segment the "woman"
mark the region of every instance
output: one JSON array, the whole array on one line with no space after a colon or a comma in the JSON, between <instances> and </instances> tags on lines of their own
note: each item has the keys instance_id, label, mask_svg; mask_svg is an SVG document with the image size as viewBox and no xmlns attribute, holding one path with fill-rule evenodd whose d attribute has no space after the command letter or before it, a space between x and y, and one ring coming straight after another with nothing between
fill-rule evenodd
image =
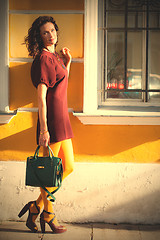
<instances>
[{"instance_id":1,"label":"woman","mask_svg":"<svg viewBox=\"0 0 160 240\"><path fill-rule=\"evenodd\" d=\"M56 51L56 47L58 40L58 26L52 17L46 16L41 16L34 21L31 28L29 29L28 34L25 40L29 53L34 59L31 69L31 76L33 84L37 89L38 97L38 111L37 134L37 144L43 146L43 154L44 156L48 155L48 150L47 145L49 144L55 156L57 156L61 148L64 156L63 164L64 170L63 179L73 171L74 160L72 143L71 139L73 135L70 123L67 104L67 91L68 77L71 61L71 55L68 48L63 48L62 53L65 59L65 65ZM45 233L45 223L48 223L54 233L61 233L66 231L65 227L59 225L57 220L53 211L52 203L47 200L47 193L40 187L40 195L36 201L29 202L21 211L19 214L19 218L29 209L29 213L26 225L32 232L37 232L38 229L35 223L37 217L44 205L44 209L40 216L41 230ZM51 192L54 188L46 188Z\"/></svg>"}]
</instances>

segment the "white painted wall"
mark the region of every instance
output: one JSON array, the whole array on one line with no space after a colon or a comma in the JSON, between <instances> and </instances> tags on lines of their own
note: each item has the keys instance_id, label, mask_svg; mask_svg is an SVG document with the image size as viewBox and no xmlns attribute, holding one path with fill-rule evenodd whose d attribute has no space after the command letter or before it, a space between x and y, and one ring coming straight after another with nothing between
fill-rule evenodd
<instances>
[{"instance_id":1,"label":"white painted wall","mask_svg":"<svg viewBox=\"0 0 160 240\"><path fill-rule=\"evenodd\" d=\"M66 179L64 180L62 188L56 194L55 211L59 220L66 222L95 222L118 223L134 223L151 224L160 223L160 164L143 164L121 163L76 163L74 172ZM39 188L25 187L25 162L6 162L0 161L0 221L9 220L19 220L17 214L24 204L31 200L35 200L39 193ZM27 213L21 220L23 221L27 218Z\"/></svg>"}]
</instances>

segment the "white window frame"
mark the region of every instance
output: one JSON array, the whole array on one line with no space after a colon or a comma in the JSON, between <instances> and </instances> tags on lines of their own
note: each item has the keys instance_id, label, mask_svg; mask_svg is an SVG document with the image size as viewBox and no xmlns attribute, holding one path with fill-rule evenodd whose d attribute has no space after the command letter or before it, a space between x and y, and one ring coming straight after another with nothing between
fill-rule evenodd
<instances>
[{"instance_id":1,"label":"white window frame","mask_svg":"<svg viewBox=\"0 0 160 240\"><path fill-rule=\"evenodd\" d=\"M11 119L16 113L9 110L9 0L1 0L0 15L1 30L0 39L0 51L1 55L0 60L0 124L8 123Z\"/></svg>"},{"instance_id":2,"label":"white window frame","mask_svg":"<svg viewBox=\"0 0 160 240\"><path fill-rule=\"evenodd\" d=\"M78 117L80 121L84 124L103 125L160 125L160 114L159 107L155 108L155 111L150 111L136 110L134 105L134 109L133 111L132 106L128 107L126 112L126 107L123 111L123 108L119 109L117 105L117 110L110 110L103 108L98 109L98 96L97 92L98 82L98 71L97 67L98 51L98 30L97 32L98 24L98 0L85 0L85 22L84 45L84 88L83 109L83 113L74 113L74 115ZM144 103L143 107L144 106L148 107L148 104Z\"/></svg>"}]
</instances>

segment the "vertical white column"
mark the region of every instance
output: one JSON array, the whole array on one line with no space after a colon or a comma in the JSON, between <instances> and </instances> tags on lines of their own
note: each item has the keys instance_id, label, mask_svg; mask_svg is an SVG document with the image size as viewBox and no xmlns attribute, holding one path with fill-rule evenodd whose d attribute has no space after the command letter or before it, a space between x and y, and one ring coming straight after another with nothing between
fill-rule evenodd
<instances>
[{"instance_id":1,"label":"vertical white column","mask_svg":"<svg viewBox=\"0 0 160 240\"><path fill-rule=\"evenodd\" d=\"M0 30L1 28L0 37L0 111L8 111L9 109L9 83L8 85L9 77L9 22L8 17L9 19L9 12L8 14L9 8L9 4L8 0L0 0Z\"/></svg>"},{"instance_id":2,"label":"vertical white column","mask_svg":"<svg viewBox=\"0 0 160 240\"><path fill-rule=\"evenodd\" d=\"M84 99L83 112L86 113L91 113L96 111L97 109L97 58L97 40L98 13L98 0L85 0L85 24L84 45Z\"/></svg>"}]
</instances>

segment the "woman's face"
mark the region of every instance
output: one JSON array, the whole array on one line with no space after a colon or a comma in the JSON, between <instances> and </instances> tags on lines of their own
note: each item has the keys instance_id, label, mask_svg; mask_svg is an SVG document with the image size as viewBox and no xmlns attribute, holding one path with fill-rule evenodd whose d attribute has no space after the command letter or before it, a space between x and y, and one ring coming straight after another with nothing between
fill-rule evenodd
<instances>
[{"instance_id":1,"label":"woman's face","mask_svg":"<svg viewBox=\"0 0 160 240\"><path fill-rule=\"evenodd\" d=\"M53 23L49 22L46 23L40 27L40 34L43 41L44 47L49 47L47 46L55 45L57 42L57 32L55 28Z\"/></svg>"}]
</instances>

